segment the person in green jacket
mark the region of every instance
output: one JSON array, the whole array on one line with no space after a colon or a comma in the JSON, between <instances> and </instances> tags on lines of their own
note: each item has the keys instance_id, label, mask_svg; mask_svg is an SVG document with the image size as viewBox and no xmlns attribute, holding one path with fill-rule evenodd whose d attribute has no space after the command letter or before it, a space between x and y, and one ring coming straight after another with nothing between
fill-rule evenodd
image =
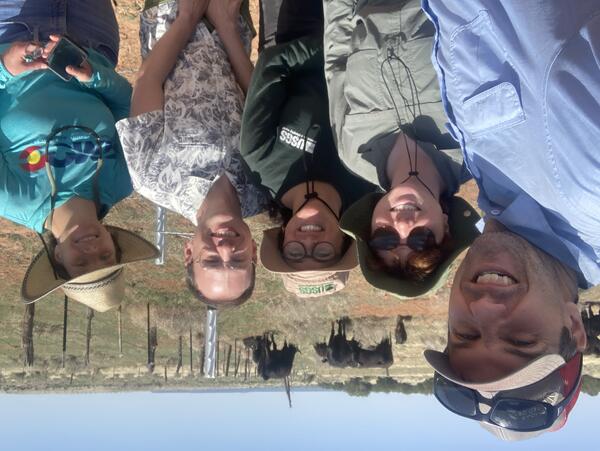
<instances>
[{"instance_id":1,"label":"person in green jacket","mask_svg":"<svg viewBox=\"0 0 600 451\"><path fill-rule=\"evenodd\" d=\"M372 285L402 297L420 296L442 284L452 262L477 234L474 225L478 217L474 210L456 194L464 179L459 146L450 134L442 131L446 120L440 98L436 75L430 60L434 29L421 10L419 1L369 0L325 0L325 70L329 96L330 118L339 155L345 166L362 178L378 186L380 192L367 195L349 209L342 219L342 229L357 239L359 259L363 273Z\"/></svg>"},{"instance_id":2,"label":"person in green jacket","mask_svg":"<svg viewBox=\"0 0 600 451\"><path fill-rule=\"evenodd\" d=\"M332 293L344 287L350 270L356 265L355 249L352 240L345 238L339 226L339 218L347 207L375 187L346 171L338 156L329 122L326 85L323 74L322 3L315 0L308 2L292 2L262 1L261 6L261 50L248 91L242 123L241 140L241 152L257 183L264 186L282 214L285 226L265 230L260 253L262 264L270 271L282 274L285 287L298 296L319 296Z\"/></svg>"},{"instance_id":3,"label":"person in green jacket","mask_svg":"<svg viewBox=\"0 0 600 451\"><path fill-rule=\"evenodd\" d=\"M0 12L0 216L38 232L49 231L49 240L31 263L23 283L22 294L24 302L34 302L59 288L69 292L70 297L102 312L121 303L124 284L122 266L126 263L153 257L155 248L136 234L118 228L105 226L101 221L111 207L132 192L132 186L115 128L115 121L128 115L131 90L129 83L114 71L118 55L118 27L110 0L102 0L93 4L79 0L69 1L69 8L58 7L54 2L11 0L2 3ZM84 48L89 57L80 67L66 67L72 79L66 82L48 69L47 58L62 36L67 35Z\"/></svg>"}]
</instances>

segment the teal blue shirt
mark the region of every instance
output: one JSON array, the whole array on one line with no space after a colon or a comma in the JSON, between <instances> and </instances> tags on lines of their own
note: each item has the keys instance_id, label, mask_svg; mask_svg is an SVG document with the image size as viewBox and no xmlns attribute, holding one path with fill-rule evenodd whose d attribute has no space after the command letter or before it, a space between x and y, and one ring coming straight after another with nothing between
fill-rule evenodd
<instances>
[{"instance_id":1,"label":"teal blue shirt","mask_svg":"<svg viewBox=\"0 0 600 451\"><path fill-rule=\"evenodd\" d=\"M0 216L39 232L44 231L44 223L51 209L51 192L50 185L44 166L46 137L55 129L69 125L79 125L93 129L101 137L104 163L98 178L99 198L103 217L113 205L132 193L131 182L114 123L128 116L131 96L131 87L127 81L116 73L107 59L92 49L87 49L94 73L91 82L81 83L74 79L66 83L48 70L29 72L13 77L0 62ZM72 129L61 134L50 144L49 159L57 185L55 208L76 196L94 201L93 182L99 152L94 138L82 130ZM0 45L1 55L9 45Z\"/></svg>"}]
</instances>

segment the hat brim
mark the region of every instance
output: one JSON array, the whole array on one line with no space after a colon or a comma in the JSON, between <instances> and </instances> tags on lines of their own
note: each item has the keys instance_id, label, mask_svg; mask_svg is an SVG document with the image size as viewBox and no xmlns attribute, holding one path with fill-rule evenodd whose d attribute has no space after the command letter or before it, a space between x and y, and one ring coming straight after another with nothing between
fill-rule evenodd
<instances>
[{"instance_id":1,"label":"hat brim","mask_svg":"<svg viewBox=\"0 0 600 451\"><path fill-rule=\"evenodd\" d=\"M544 355L532 361L524 367L498 380L482 383L474 383L463 379L454 371L450 364L449 357L447 353L431 350L426 350L423 355L431 367L438 373L447 379L462 386L485 393L495 393L501 391L512 390L528 386L542 380L567 363L562 356L555 354Z\"/></svg>"},{"instance_id":2,"label":"hat brim","mask_svg":"<svg viewBox=\"0 0 600 451\"><path fill-rule=\"evenodd\" d=\"M27 270L21 288L21 295L23 303L28 304L35 302L41 299L67 284L82 287L102 281L121 268L126 264L156 258L159 254L158 249L151 243L135 233L115 226L105 226L116 242L121 251L121 259L119 264L91 272L69 280L63 279L55 275L48 255L44 248L34 257Z\"/></svg>"},{"instance_id":3,"label":"hat brim","mask_svg":"<svg viewBox=\"0 0 600 451\"><path fill-rule=\"evenodd\" d=\"M283 274L290 273L303 273L307 272L327 274L326 273L345 271L349 271L358 265L356 254L356 244L354 240L339 261L332 265L320 269L300 270L293 267L283 258L281 250L279 248L279 238L282 228L276 227L264 231L260 251L260 259L263 266L270 272Z\"/></svg>"},{"instance_id":4,"label":"hat brim","mask_svg":"<svg viewBox=\"0 0 600 451\"><path fill-rule=\"evenodd\" d=\"M381 193L372 193L363 197L352 205L343 215L340 222L341 229L355 239L357 244L358 261L365 279L373 286L401 298L412 298L422 296L436 291L445 283L453 263L463 250L469 247L479 234L476 224L480 220L480 216L470 204L458 196L453 196L450 201L448 214L449 226L449 232L455 246L451 254L437 266L434 272L423 281L415 281L401 278L377 269L371 268L369 262L378 260L367 244L370 238L372 215L376 205L385 194Z\"/></svg>"}]
</instances>

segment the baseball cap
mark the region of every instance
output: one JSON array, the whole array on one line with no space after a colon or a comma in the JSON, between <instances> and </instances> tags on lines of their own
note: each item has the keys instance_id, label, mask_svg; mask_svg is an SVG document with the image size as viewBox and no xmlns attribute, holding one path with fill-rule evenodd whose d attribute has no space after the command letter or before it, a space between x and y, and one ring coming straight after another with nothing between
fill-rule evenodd
<instances>
[{"instance_id":1,"label":"baseball cap","mask_svg":"<svg viewBox=\"0 0 600 451\"><path fill-rule=\"evenodd\" d=\"M564 399L570 398L556 419L549 427L535 431L519 431L486 422L480 421L480 425L499 439L507 441L513 441L529 439L547 432L553 432L559 430L566 424L569 414L577 402L582 383L582 354L578 353L566 362L562 356L555 354L542 356L532 361L524 367L500 379L483 383L476 383L464 380L451 368L448 355L437 351L427 350L424 354L427 361L438 374L456 384L476 391L489 400L502 391L504 397L541 401L556 405ZM436 389L437 379L434 379L434 392Z\"/></svg>"}]
</instances>

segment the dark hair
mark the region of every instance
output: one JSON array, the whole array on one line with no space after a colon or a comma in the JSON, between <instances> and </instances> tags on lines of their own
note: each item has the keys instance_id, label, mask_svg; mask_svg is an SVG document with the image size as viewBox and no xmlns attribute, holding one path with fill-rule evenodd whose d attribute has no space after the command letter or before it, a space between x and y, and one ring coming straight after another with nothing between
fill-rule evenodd
<instances>
[{"instance_id":1,"label":"dark hair","mask_svg":"<svg viewBox=\"0 0 600 451\"><path fill-rule=\"evenodd\" d=\"M216 302L209 299L201 292L196 283L193 264L188 264L186 267L186 284L189 290L194 296L195 298L209 307L215 309L220 309L240 306L249 300L252 296L255 284L256 273L255 264L252 265L251 285L241 294L241 296L233 300L229 301Z\"/></svg>"},{"instance_id":2,"label":"dark hair","mask_svg":"<svg viewBox=\"0 0 600 451\"><path fill-rule=\"evenodd\" d=\"M59 277L65 280L70 280L72 277L68 272L62 263L58 262L55 258L55 249L58 244L58 242L52 233L48 233L45 239L48 246L49 258L54 269ZM122 257L122 251L114 234L110 233L113 244L115 248L115 252L116 262L120 264Z\"/></svg>"},{"instance_id":3,"label":"dark hair","mask_svg":"<svg viewBox=\"0 0 600 451\"><path fill-rule=\"evenodd\" d=\"M559 345L559 353L567 362L575 356L577 352L577 343L567 327L563 327L560 334Z\"/></svg>"},{"instance_id":4,"label":"dark hair","mask_svg":"<svg viewBox=\"0 0 600 451\"><path fill-rule=\"evenodd\" d=\"M426 280L437 268L441 262L447 258L454 250L455 246L454 242L449 234L445 234L440 245L436 244L433 248L422 251L415 251L411 253L404 267L399 266L387 267L374 251L367 261L369 268L376 271L383 271L394 276L419 282Z\"/></svg>"}]
</instances>

